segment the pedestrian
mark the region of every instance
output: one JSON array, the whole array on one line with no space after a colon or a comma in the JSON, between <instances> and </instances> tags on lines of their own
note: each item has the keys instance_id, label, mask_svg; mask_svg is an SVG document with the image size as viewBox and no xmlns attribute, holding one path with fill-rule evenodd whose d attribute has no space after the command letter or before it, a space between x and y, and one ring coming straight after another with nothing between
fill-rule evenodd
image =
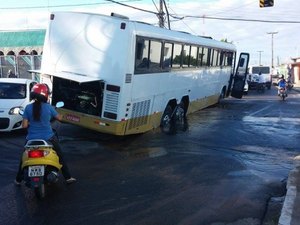
<instances>
[{"instance_id":1,"label":"pedestrian","mask_svg":"<svg viewBox=\"0 0 300 225\"><path fill-rule=\"evenodd\" d=\"M11 69L9 69L7 75L8 78L17 78L17 76L13 73Z\"/></svg>"},{"instance_id":2,"label":"pedestrian","mask_svg":"<svg viewBox=\"0 0 300 225\"><path fill-rule=\"evenodd\" d=\"M42 139L51 142L54 147L54 149L59 157L60 163L63 165L61 170L67 184L73 183L77 180L72 177L70 173L62 152L60 145L57 138L54 133L51 126L51 119L54 118L61 121L62 117L47 101L50 93L48 86L45 84L37 84L33 86L30 96L34 101L34 102L26 106L24 111L22 125L23 128L27 128L28 133L26 138L27 140L36 139ZM21 167L22 163L22 159L19 164L19 167L15 182L16 185L20 185L22 180L22 171Z\"/></svg>"}]
</instances>

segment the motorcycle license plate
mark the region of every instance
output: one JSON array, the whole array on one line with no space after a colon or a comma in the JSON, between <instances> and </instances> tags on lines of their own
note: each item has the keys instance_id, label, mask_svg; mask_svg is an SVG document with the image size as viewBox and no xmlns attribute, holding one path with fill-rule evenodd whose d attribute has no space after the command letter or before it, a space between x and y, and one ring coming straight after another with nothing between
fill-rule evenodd
<instances>
[{"instance_id":1,"label":"motorcycle license plate","mask_svg":"<svg viewBox=\"0 0 300 225\"><path fill-rule=\"evenodd\" d=\"M31 177L35 177L44 176L45 169L44 166L29 166L28 172L28 176Z\"/></svg>"}]
</instances>

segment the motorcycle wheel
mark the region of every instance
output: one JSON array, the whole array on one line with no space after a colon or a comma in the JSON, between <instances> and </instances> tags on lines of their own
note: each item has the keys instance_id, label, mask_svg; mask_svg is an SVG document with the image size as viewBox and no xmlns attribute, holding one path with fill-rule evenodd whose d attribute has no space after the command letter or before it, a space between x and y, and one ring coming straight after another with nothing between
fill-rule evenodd
<instances>
[{"instance_id":1,"label":"motorcycle wheel","mask_svg":"<svg viewBox=\"0 0 300 225\"><path fill-rule=\"evenodd\" d=\"M38 199L41 199L45 197L45 186L46 185L42 184L39 186L34 188L34 190L35 194Z\"/></svg>"}]
</instances>

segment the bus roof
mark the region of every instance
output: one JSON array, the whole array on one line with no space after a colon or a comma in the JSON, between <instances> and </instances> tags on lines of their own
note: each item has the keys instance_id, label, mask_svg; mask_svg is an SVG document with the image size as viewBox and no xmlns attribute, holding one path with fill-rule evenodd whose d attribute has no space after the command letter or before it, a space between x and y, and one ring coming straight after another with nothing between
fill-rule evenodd
<instances>
[{"instance_id":1,"label":"bus roof","mask_svg":"<svg viewBox=\"0 0 300 225\"><path fill-rule=\"evenodd\" d=\"M135 24L136 30L136 34L138 35L145 36L149 36L155 38L176 41L182 43L192 44L204 46L208 46L217 48L226 49L234 51L236 51L236 46L231 43L220 41L218 41L214 39L201 36L198 36L190 34L186 32L171 30L166 29L136 21L131 21Z\"/></svg>"},{"instance_id":2,"label":"bus roof","mask_svg":"<svg viewBox=\"0 0 300 225\"><path fill-rule=\"evenodd\" d=\"M125 63L128 57L128 54L132 54L132 49L136 46L133 42L135 36L143 36L150 38L181 43L183 44L207 46L230 51L237 51L233 44L212 39L193 35L184 32L174 31L158 27L141 22L132 21L124 17L112 16L92 13L80 12L62 12L64 11L51 14L49 26L46 33L43 51L43 56L41 70L37 72L67 79L79 82L86 82L100 80L104 80L108 78L117 80L116 76L110 76L113 67L114 74L121 74L130 73L128 65L132 64ZM77 26L69 26L71 21ZM115 54L121 52L125 54Z\"/></svg>"}]
</instances>

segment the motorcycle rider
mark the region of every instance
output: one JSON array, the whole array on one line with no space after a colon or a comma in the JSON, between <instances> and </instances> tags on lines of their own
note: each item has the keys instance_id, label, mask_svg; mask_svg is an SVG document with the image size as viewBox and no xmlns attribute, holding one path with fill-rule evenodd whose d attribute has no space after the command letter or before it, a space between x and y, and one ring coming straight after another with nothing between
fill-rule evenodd
<instances>
[{"instance_id":1,"label":"motorcycle rider","mask_svg":"<svg viewBox=\"0 0 300 225\"><path fill-rule=\"evenodd\" d=\"M281 76L278 82L278 95L280 95L280 89L282 89L286 90L286 80L284 79L284 75L281 75Z\"/></svg>"},{"instance_id":2,"label":"motorcycle rider","mask_svg":"<svg viewBox=\"0 0 300 225\"><path fill-rule=\"evenodd\" d=\"M54 133L51 126L51 119L54 118L61 121L62 117L49 103L47 103L50 92L48 86L45 84L35 84L32 89L30 95L34 102L26 106L24 111L22 125L23 128L27 128L27 140L36 139L41 139L51 142L59 158L61 164L63 165L61 170L67 184L70 184L76 181L76 179L72 177L70 173L67 165L64 159L62 151L59 143L57 138ZM16 185L20 185L22 180L22 171L21 167L22 163L21 159L19 166L18 172L16 176L15 183Z\"/></svg>"}]
</instances>

